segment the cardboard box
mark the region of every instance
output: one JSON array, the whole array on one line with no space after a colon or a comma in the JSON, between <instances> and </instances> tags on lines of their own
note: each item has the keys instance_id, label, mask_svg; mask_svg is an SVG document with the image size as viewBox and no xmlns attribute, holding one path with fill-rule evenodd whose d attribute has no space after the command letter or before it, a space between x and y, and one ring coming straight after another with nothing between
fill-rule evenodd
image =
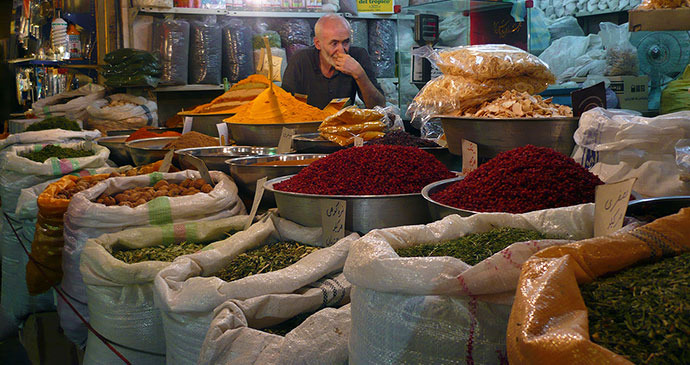
<instances>
[{"instance_id":1,"label":"cardboard box","mask_svg":"<svg viewBox=\"0 0 690 365\"><path fill-rule=\"evenodd\" d=\"M678 8L674 9L633 10L629 10L629 31L681 31L690 30L690 8Z\"/></svg>"},{"instance_id":2,"label":"cardboard box","mask_svg":"<svg viewBox=\"0 0 690 365\"><path fill-rule=\"evenodd\" d=\"M629 109L639 111L648 111L649 93L649 78L646 74L642 76L606 76L611 82L610 88L615 92L619 102L619 108L624 109Z\"/></svg>"}]
</instances>

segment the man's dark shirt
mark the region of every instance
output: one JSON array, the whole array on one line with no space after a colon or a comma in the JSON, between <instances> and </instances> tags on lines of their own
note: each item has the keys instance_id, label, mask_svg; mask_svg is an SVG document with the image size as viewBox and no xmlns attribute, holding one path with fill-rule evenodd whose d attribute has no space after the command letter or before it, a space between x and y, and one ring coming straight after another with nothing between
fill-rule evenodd
<instances>
[{"instance_id":1,"label":"man's dark shirt","mask_svg":"<svg viewBox=\"0 0 690 365\"><path fill-rule=\"evenodd\" d=\"M361 92L354 78L338 71L331 78L327 78L322 74L319 64L319 51L313 46L295 53L290 60L284 74L281 87L291 93L303 94L308 96L307 103L318 108L323 108L334 98L350 97L350 104L354 103L356 92L363 99ZM355 59L360 64L375 87L383 94L382 90L376 79L375 73L367 51L363 48L350 46L349 55Z\"/></svg>"}]
</instances>

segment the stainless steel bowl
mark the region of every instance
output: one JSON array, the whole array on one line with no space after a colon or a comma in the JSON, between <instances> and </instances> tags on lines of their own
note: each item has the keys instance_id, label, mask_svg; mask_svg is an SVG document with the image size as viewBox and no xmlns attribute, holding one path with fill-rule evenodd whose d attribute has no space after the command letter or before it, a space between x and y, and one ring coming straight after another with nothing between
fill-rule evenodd
<instances>
[{"instance_id":1,"label":"stainless steel bowl","mask_svg":"<svg viewBox=\"0 0 690 365\"><path fill-rule=\"evenodd\" d=\"M435 193L464 178L464 176L448 179L435 182L428 185L423 188L422 193L423 198L427 201L429 212L433 220L439 220L449 215L456 214L466 217L478 213L478 212L467 210L457 208L434 201L430 196Z\"/></svg>"},{"instance_id":2,"label":"stainless steel bowl","mask_svg":"<svg viewBox=\"0 0 690 365\"><path fill-rule=\"evenodd\" d=\"M578 126L578 118L571 117L551 118L524 118L502 119L456 117L442 115L438 116L441 120L450 152L457 155L461 155L463 138L478 144L478 156L481 162L494 157L499 153L530 144L537 146L549 147L566 155L570 156L575 144L573 136Z\"/></svg>"},{"instance_id":3,"label":"stainless steel bowl","mask_svg":"<svg viewBox=\"0 0 690 365\"><path fill-rule=\"evenodd\" d=\"M125 144L136 167L152 163L163 159L168 151L169 150L163 149L165 145L179 138L180 137L157 137L153 138L141 139L127 142Z\"/></svg>"},{"instance_id":4,"label":"stainless steel bowl","mask_svg":"<svg viewBox=\"0 0 690 365\"><path fill-rule=\"evenodd\" d=\"M223 123L223 120L230 117L234 115L234 113L226 113L222 114L181 114L182 117L192 117L192 125L191 130L197 132L215 137L219 137L218 130L215 124ZM231 138L233 136L228 136Z\"/></svg>"},{"instance_id":5,"label":"stainless steel bowl","mask_svg":"<svg viewBox=\"0 0 690 365\"><path fill-rule=\"evenodd\" d=\"M229 159L237 157L277 155L277 148L273 147L236 146L219 146L217 147L202 147L182 149L176 150L174 154L179 155L183 154L194 156L202 160L210 170L221 171L230 174L229 165L225 163ZM196 169L185 159L179 159L180 163L182 169Z\"/></svg>"},{"instance_id":6,"label":"stainless steel bowl","mask_svg":"<svg viewBox=\"0 0 690 365\"><path fill-rule=\"evenodd\" d=\"M348 147L346 146L341 146L324 138L318 133L311 133L299 134L294 136L292 146L299 153L331 153Z\"/></svg>"},{"instance_id":7,"label":"stainless steel bowl","mask_svg":"<svg viewBox=\"0 0 690 365\"><path fill-rule=\"evenodd\" d=\"M124 135L122 136L113 136L101 137L95 140L98 144L106 147L110 150L110 154L109 158L119 166L129 165L133 164L132 159L126 146L125 145L125 141L130 135Z\"/></svg>"},{"instance_id":8,"label":"stainless steel bowl","mask_svg":"<svg viewBox=\"0 0 690 365\"><path fill-rule=\"evenodd\" d=\"M321 227L321 214L320 201L327 199L338 199L346 201L346 218L345 225L347 230L364 234L374 229L417 224L425 224L432 221L424 199L420 193L389 195L322 195L295 193L280 191L273 188L274 184L290 178L293 176L284 176L267 181L264 188L274 194L277 206L281 216L305 226L316 227Z\"/></svg>"},{"instance_id":9,"label":"stainless steel bowl","mask_svg":"<svg viewBox=\"0 0 690 365\"><path fill-rule=\"evenodd\" d=\"M294 129L295 134L315 133L322 122L318 121L313 122L291 123L261 124L241 123L227 123L230 131L231 138L235 140L238 145L265 146L269 146L273 147L278 145L283 127Z\"/></svg>"},{"instance_id":10,"label":"stainless steel bowl","mask_svg":"<svg viewBox=\"0 0 690 365\"><path fill-rule=\"evenodd\" d=\"M229 159L225 162L229 167L230 173L241 192L252 195L256 192L256 181L266 176L269 180L283 176L296 174L308 165L279 165L281 166L254 165L257 163L275 161L302 160L314 158L319 158L327 156L326 154L279 154L281 155L242 157ZM274 203L273 193L266 191L263 200L268 203Z\"/></svg>"},{"instance_id":11,"label":"stainless steel bowl","mask_svg":"<svg viewBox=\"0 0 690 365\"><path fill-rule=\"evenodd\" d=\"M690 196L671 196L667 197L663 197L629 201L626 216L631 216L644 221L649 221L669 215L677 213L682 208L690 207Z\"/></svg>"},{"instance_id":12,"label":"stainless steel bowl","mask_svg":"<svg viewBox=\"0 0 690 365\"><path fill-rule=\"evenodd\" d=\"M112 130L106 131L107 136L129 135L138 130L136 129L127 129L125 130ZM152 127L147 130L156 133L162 133L168 131L173 131L181 133L182 132L182 128L181 127L177 128L157 127Z\"/></svg>"},{"instance_id":13,"label":"stainless steel bowl","mask_svg":"<svg viewBox=\"0 0 690 365\"><path fill-rule=\"evenodd\" d=\"M458 171L462 170L462 157L452 154L447 147L439 147L421 147L419 148L433 155L441 162L451 171Z\"/></svg>"}]
</instances>

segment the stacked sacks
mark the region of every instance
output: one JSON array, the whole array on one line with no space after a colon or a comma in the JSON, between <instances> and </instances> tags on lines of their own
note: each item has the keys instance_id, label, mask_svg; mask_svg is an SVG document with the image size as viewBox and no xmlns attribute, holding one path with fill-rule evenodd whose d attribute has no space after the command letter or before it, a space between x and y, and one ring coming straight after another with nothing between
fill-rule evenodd
<instances>
[{"instance_id":1,"label":"stacked sacks","mask_svg":"<svg viewBox=\"0 0 690 365\"><path fill-rule=\"evenodd\" d=\"M95 102L87 108L88 120L87 125L100 131L105 134L109 131L113 130L138 129L144 126L158 126L157 103L142 97L138 97L126 94L115 94Z\"/></svg>"},{"instance_id":2,"label":"stacked sacks","mask_svg":"<svg viewBox=\"0 0 690 365\"><path fill-rule=\"evenodd\" d=\"M30 113L40 118L55 116L65 116L71 119L82 120L86 119L86 107L96 100L101 99L105 94L105 88L97 84L88 84L81 87L76 90L68 91L39 100L32 104L32 108Z\"/></svg>"}]
</instances>

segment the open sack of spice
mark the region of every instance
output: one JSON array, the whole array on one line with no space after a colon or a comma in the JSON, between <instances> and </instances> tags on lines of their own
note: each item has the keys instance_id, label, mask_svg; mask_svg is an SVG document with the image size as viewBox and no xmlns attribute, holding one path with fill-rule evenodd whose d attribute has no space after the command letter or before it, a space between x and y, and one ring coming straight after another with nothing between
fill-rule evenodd
<instances>
[{"instance_id":1,"label":"open sack of spice","mask_svg":"<svg viewBox=\"0 0 690 365\"><path fill-rule=\"evenodd\" d=\"M211 243L226 240L235 233L242 230L249 217L245 215L211 220L167 224L135 228L107 234L87 240L81 255L80 270L85 284L88 301L90 324L133 364L165 364L165 340L161 316L153 301L153 282L156 275L179 256L195 253ZM93 334L89 333L84 362L94 364L112 364L121 360Z\"/></svg>"},{"instance_id":2,"label":"open sack of spice","mask_svg":"<svg viewBox=\"0 0 690 365\"><path fill-rule=\"evenodd\" d=\"M338 111L325 119L317 129L323 137L341 146L353 145L355 137L359 137L366 141L376 139L384 136L386 131L400 130L404 129L401 119L397 112L397 108L393 106L384 108L376 107L373 109L360 109L355 106L351 106Z\"/></svg>"},{"instance_id":3,"label":"open sack of spice","mask_svg":"<svg viewBox=\"0 0 690 365\"><path fill-rule=\"evenodd\" d=\"M329 247L322 247L321 228L307 228L270 214L268 218L254 224L248 230L237 233L227 240L213 244L203 251L180 258L161 271L155 280L155 304L161 311L167 344L166 353L168 364L196 364L206 335L212 322L214 309L226 301L233 299L243 300L271 294L270 305L282 308L284 314L301 310L315 310L331 302L330 297L324 304L324 292L320 290L309 290L322 285L318 282L331 283L327 278L342 270L351 242L358 238L357 233L347 236ZM328 294L340 298L347 297L346 285L341 280L342 285L330 287Z\"/></svg>"},{"instance_id":4,"label":"open sack of spice","mask_svg":"<svg viewBox=\"0 0 690 365\"><path fill-rule=\"evenodd\" d=\"M28 113L38 117L65 116L71 119L81 120L85 120L87 115L86 108L97 100L103 98L105 94L105 88L99 84L90 83L75 90L62 92L58 94L38 100L32 104L32 107Z\"/></svg>"},{"instance_id":5,"label":"open sack of spice","mask_svg":"<svg viewBox=\"0 0 690 365\"><path fill-rule=\"evenodd\" d=\"M96 101L87 107L88 118L86 122L87 126L91 128L97 129L104 133L111 130L137 129L143 126L158 126L157 103L142 97L125 94L115 94Z\"/></svg>"},{"instance_id":6,"label":"open sack of spice","mask_svg":"<svg viewBox=\"0 0 690 365\"><path fill-rule=\"evenodd\" d=\"M630 231L589 239L558 247L551 247L536 254L523 265L507 331L508 343L508 358L511 364L560 363L571 364L689 363L690 359L690 308L688 304L690 255L690 209L684 208L676 214L664 217Z\"/></svg>"},{"instance_id":7,"label":"open sack of spice","mask_svg":"<svg viewBox=\"0 0 690 365\"><path fill-rule=\"evenodd\" d=\"M501 363L506 357L506 341L505 332L521 265L534 253L546 247L566 244L571 240L591 237L593 233L594 204L542 210L523 214L481 213L466 217L451 215L431 224L397 227L372 231L353 243L343 272L353 286L351 294L352 326L349 344L349 360L350 364L381 363L418 363L455 364L459 359L479 363Z\"/></svg>"},{"instance_id":8,"label":"open sack of spice","mask_svg":"<svg viewBox=\"0 0 690 365\"><path fill-rule=\"evenodd\" d=\"M680 176L687 172L682 164L677 163L677 158L681 158L684 145L683 139L690 135L690 111L683 111L649 118L618 111L595 108L582 114L578 128L573 136L577 146L572 154L574 159L606 182L615 182L633 177L637 178L633 189L644 197L654 197L678 195L690 195L690 184L681 180Z\"/></svg>"},{"instance_id":9,"label":"open sack of spice","mask_svg":"<svg viewBox=\"0 0 690 365\"><path fill-rule=\"evenodd\" d=\"M202 365L221 364L346 364L348 356L348 342L351 324L350 308L349 304L336 308L325 308L313 313L315 309L321 307L322 303L312 303L312 309L300 308L298 310L270 305L273 295L267 295L244 300L233 300L227 301L216 308L209 330L204 341L198 363ZM319 282L320 287L307 289L323 291L322 296L332 301L344 298L333 298L329 287L338 285L346 279L340 274L336 277ZM271 324L280 320L279 324Z\"/></svg>"},{"instance_id":10,"label":"open sack of spice","mask_svg":"<svg viewBox=\"0 0 690 365\"><path fill-rule=\"evenodd\" d=\"M246 214L246 209L237 194L237 186L229 177L221 172L211 171L210 174L215 183L210 190L204 193L202 184L200 190L192 185L200 182L201 175L195 171L188 170L174 173L154 173L139 176L110 178L72 197L64 217L64 243L62 260L63 278L61 284L61 289L73 299L73 305L88 319L87 297L79 267L81 252L88 239L129 228L214 219ZM58 299L58 309L61 325L69 339L82 347L87 339L87 329L62 299Z\"/></svg>"},{"instance_id":11,"label":"open sack of spice","mask_svg":"<svg viewBox=\"0 0 690 365\"><path fill-rule=\"evenodd\" d=\"M31 125L25 132L10 134L7 138L0 140L0 151L12 145L21 145L43 143L71 143L78 142L82 140L92 140L101 136L101 132L96 130L82 130L76 122L63 117L52 117ZM34 126L42 129L33 129Z\"/></svg>"}]
</instances>

